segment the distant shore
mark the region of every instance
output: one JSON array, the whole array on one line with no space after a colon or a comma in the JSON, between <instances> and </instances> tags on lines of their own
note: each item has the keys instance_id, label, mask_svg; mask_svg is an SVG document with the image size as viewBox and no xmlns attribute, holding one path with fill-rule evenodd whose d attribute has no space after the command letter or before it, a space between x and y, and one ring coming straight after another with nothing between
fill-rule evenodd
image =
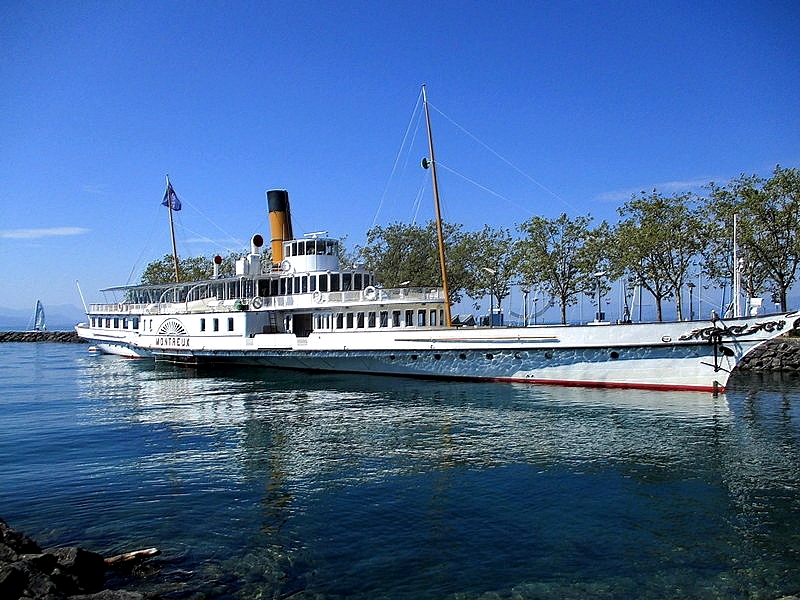
<instances>
[{"instance_id":1,"label":"distant shore","mask_svg":"<svg viewBox=\"0 0 800 600\"><path fill-rule=\"evenodd\" d=\"M76 331L8 331L6 332L0 332L0 342L47 342L70 343L86 343L86 341L78 337Z\"/></svg>"}]
</instances>

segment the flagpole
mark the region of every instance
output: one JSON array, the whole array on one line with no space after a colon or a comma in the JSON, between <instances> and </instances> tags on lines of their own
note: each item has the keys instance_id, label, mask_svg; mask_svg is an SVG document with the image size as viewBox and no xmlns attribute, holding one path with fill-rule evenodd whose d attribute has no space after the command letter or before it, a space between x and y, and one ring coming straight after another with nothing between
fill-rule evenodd
<instances>
[{"instance_id":1,"label":"flagpole","mask_svg":"<svg viewBox=\"0 0 800 600\"><path fill-rule=\"evenodd\" d=\"M167 200L167 205L169 213L169 217L173 255L175 282L179 284L179 263L176 245L173 216L172 203L172 194L170 193L172 190L167 174L166 179L166 184L167 188L166 192Z\"/></svg>"}]
</instances>

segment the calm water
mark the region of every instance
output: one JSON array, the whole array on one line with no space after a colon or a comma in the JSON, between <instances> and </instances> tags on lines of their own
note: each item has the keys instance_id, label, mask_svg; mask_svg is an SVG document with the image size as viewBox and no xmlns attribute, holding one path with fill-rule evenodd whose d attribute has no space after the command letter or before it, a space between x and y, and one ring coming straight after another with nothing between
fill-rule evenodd
<instances>
[{"instance_id":1,"label":"calm water","mask_svg":"<svg viewBox=\"0 0 800 600\"><path fill-rule=\"evenodd\" d=\"M111 580L112 584L175 598L459 598L775 598L800 591L800 380L740 378L725 396L567 389L512 385L448 383L374 377L269 373L264 380L238 370L211 373L88 354L83 345L1 344L0 371L0 516L44 545L78 545L108 555L156 545L164 553L141 572Z\"/></svg>"}]
</instances>

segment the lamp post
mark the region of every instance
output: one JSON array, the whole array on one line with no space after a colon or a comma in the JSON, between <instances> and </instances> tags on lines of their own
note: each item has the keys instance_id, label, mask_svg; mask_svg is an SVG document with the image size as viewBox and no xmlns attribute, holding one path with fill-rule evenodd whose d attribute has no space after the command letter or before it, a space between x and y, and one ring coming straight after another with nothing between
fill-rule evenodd
<instances>
[{"instance_id":1,"label":"lamp post","mask_svg":"<svg viewBox=\"0 0 800 600\"><path fill-rule=\"evenodd\" d=\"M528 327L528 301L529 289L523 287L522 291L524 300L523 303L523 327Z\"/></svg>"},{"instance_id":2,"label":"lamp post","mask_svg":"<svg viewBox=\"0 0 800 600\"><path fill-rule=\"evenodd\" d=\"M537 309L538 297L534 296L533 300L534 310L533 320L535 326L537 323L537 319L538 311Z\"/></svg>"},{"instance_id":3,"label":"lamp post","mask_svg":"<svg viewBox=\"0 0 800 600\"><path fill-rule=\"evenodd\" d=\"M601 278L607 273L604 271L599 271L594 273L594 277L596 278L597 288L597 303L596 322L602 322L605 316L602 310L601 301Z\"/></svg>"},{"instance_id":4,"label":"lamp post","mask_svg":"<svg viewBox=\"0 0 800 600\"><path fill-rule=\"evenodd\" d=\"M694 319L693 293L693 289L695 288L695 284L692 282L688 282L687 286L689 290L689 301L690 307L689 305L690 310L689 321L693 321Z\"/></svg>"},{"instance_id":5,"label":"lamp post","mask_svg":"<svg viewBox=\"0 0 800 600\"><path fill-rule=\"evenodd\" d=\"M490 294L490 306L489 321L490 327L493 327L494 320L493 299L494 301L493 287L492 283L493 283L496 272L495 270L487 267L482 267L482 269L491 275L489 290Z\"/></svg>"}]
</instances>

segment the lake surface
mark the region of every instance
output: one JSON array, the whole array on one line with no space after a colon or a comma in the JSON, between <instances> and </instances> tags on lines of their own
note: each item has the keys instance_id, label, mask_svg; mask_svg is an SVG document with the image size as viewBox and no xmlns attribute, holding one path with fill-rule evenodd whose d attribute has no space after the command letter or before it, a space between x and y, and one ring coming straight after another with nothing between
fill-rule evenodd
<instances>
[{"instance_id":1,"label":"lake surface","mask_svg":"<svg viewBox=\"0 0 800 600\"><path fill-rule=\"evenodd\" d=\"M715 398L709 394L590 390L505 384L435 382L396 378L241 370L203 371L88 354L83 344L0 344L0 517L46 546L77 545L107 555L154 546L163 554L132 575L113 575L109 586L162 594L166 598L420 599L703 598L775 598L800 591L800 379L787 377L736 377L728 394Z\"/></svg>"}]
</instances>

